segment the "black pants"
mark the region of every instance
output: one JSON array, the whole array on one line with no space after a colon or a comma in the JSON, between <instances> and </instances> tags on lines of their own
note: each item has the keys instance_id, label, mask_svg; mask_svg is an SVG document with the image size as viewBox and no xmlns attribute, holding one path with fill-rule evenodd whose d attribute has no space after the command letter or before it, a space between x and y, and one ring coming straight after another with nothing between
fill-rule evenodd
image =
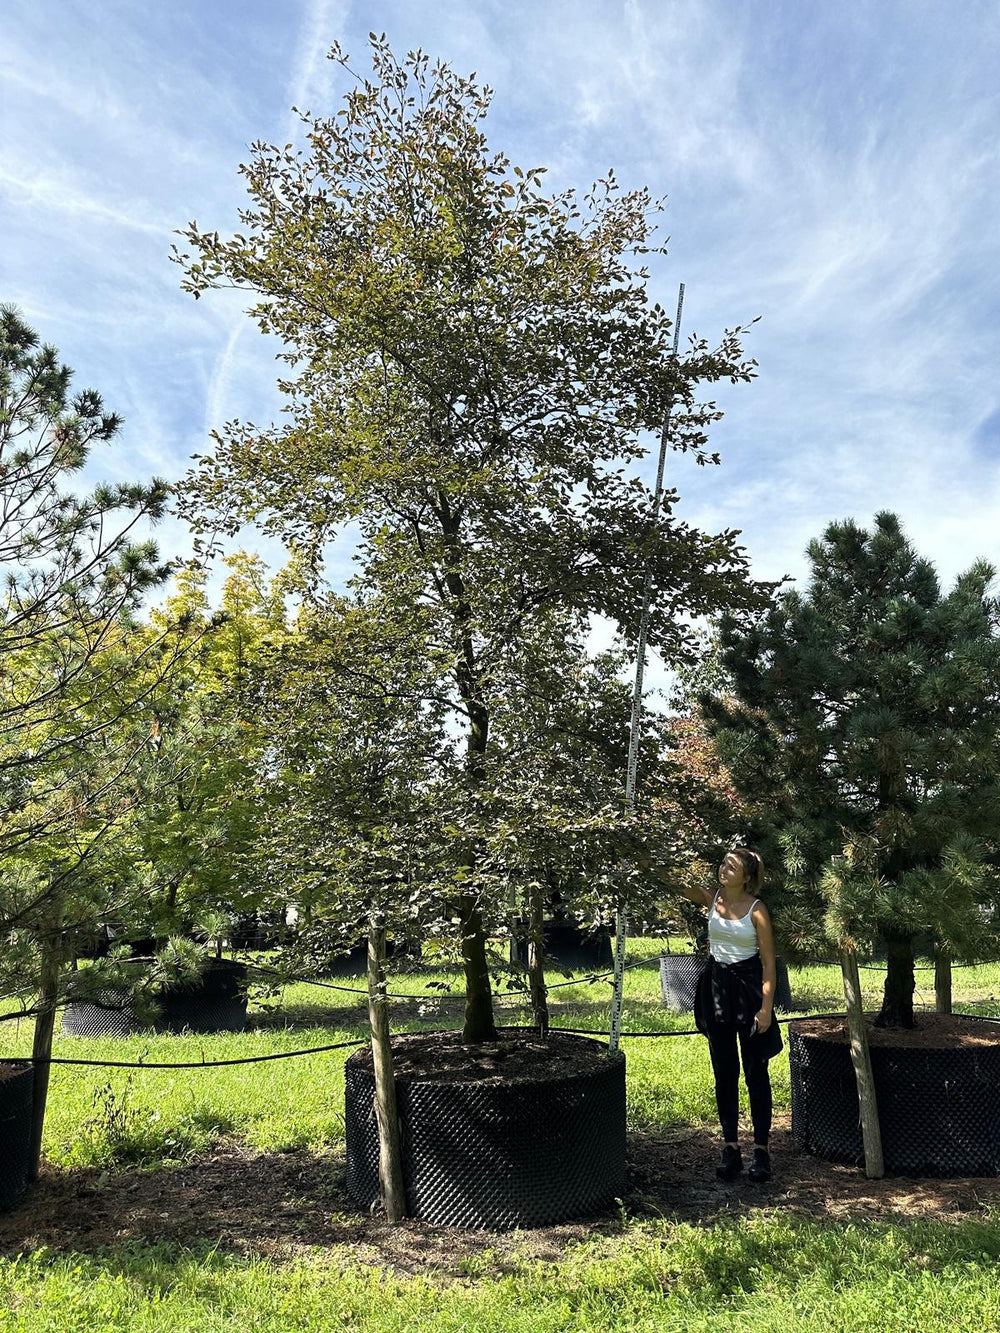
<instances>
[{"instance_id":1,"label":"black pants","mask_svg":"<svg viewBox=\"0 0 1000 1333\"><path fill-rule=\"evenodd\" d=\"M740 1052L748 1091L755 1144L767 1145L772 1119L772 1095L767 1060L760 1057L748 1036L738 1030L735 1024L714 1024L707 1034L715 1080L716 1099L724 1141L735 1142L738 1138Z\"/></svg>"}]
</instances>

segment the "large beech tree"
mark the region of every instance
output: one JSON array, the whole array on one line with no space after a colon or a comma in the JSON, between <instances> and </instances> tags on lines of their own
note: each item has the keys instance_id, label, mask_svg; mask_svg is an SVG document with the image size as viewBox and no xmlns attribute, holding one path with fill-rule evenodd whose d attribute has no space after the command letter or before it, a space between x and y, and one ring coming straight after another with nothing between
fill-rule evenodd
<instances>
[{"instance_id":1,"label":"large beech tree","mask_svg":"<svg viewBox=\"0 0 1000 1333\"><path fill-rule=\"evenodd\" d=\"M750 626L723 615L719 635L721 663L731 679L731 695L703 691L700 700L738 790L756 800L761 836L777 853L772 868L780 882L782 935L792 947L821 954L834 947L864 950L880 940L888 955L884 994L878 1024L913 1027L914 944L929 935L950 954L966 958L995 956L998 879L993 866L1000 837L1000 643L996 600L988 591L995 569L977 560L944 596L931 562L918 556L892 513L880 511L870 532L850 520L833 524L807 548L812 572L807 590L785 592L770 614Z\"/></svg>"},{"instance_id":2,"label":"large beech tree","mask_svg":"<svg viewBox=\"0 0 1000 1333\"><path fill-rule=\"evenodd\" d=\"M279 428L229 422L190 480L186 512L196 525L234 531L248 519L286 540L318 567L328 542L349 523L358 535L357 595L378 598L415 656L443 667L464 736L463 785L486 784L498 680L519 643L561 619L570 634L593 612L609 617L634 638L645 571L655 592L648 639L670 660L690 652L690 633L679 616L762 608L774 586L752 582L734 531L708 536L675 519L673 490L655 514L650 490L625 470L646 455L642 432L657 430L673 405L673 448L704 464L718 459L704 450L715 405L697 402L699 384L753 377L734 330L714 350L694 339L683 359L671 357L671 320L649 297L642 256L649 252L656 205L645 190L622 193L610 173L583 198L544 191L542 168L523 169L488 148L483 129L491 92L416 51L398 62L382 38L373 38L373 78L356 78L339 111L331 117L302 116L306 148L255 143L245 174L251 203L240 215L244 231L226 239L193 223L182 233L189 248L176 254L193 295L228 285L257 295L248 313L286 346L288 421ZM452 904L462 942L467 989L466 1040L494 1037L478 850L468 840ZM349 71L348 61L335 46L329 56Z\"/></svg>"}]
</instances>

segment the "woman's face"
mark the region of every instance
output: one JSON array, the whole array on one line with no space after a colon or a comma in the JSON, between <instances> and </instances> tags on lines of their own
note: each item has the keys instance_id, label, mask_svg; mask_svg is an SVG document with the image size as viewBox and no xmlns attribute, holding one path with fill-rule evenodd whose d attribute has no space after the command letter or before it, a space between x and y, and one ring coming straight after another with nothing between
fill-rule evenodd
<instances>
[{"instance_id":1,"label":"woman's face","mask_svg":"<svg viewBox=\"0 0 1000 1333\"><path fill-rule=\"evenodd\" d=\"M726 888L737 890L741 889L744 885L746 877L746 870L742 860L733 853L729 853L724 858L719 868L718 876L720 883Z\"/></svg>"}]
</instances>

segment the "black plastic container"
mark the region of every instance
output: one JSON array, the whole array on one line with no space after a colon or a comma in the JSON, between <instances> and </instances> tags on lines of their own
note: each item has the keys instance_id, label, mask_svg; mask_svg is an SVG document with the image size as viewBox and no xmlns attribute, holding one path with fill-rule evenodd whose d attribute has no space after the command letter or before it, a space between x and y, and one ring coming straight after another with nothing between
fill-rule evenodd
<instances>
[{"instance_id":1,"label":"black plastic container","mask_svg":"<svg viewBox=\"0 0 1000 1333\"><path fill-rule=\"evenodd\" d=\"M69 1035L93 1037L102 1036L122 1037L150 1027L157 1031L178 1033L184 1031L203 1033L244 1030L247 1017L247 965L234 960L213 958L196 982L170 984L157 995L158 1014L151 1024L137 1017L132 999L126 994L112 990L105 992L97 1002L71 1003L63 1011L62 1030ZM135 961L153 963L152 958Z\"/></svg>"},{"instance_id":2,"label":"black plastic container","mask_svg":"<svg viewBox=\"0 0 1000 1333\"><path fill-rule=\"evenodd\" d=\"M0 1062L0 1212L9 1210L22 1200L27 1189L30 1160L30 1146L33 1098L33 1068L30 1062L12 1059Z\"/></svg>"},{"instance_id":3,"label":"black plastic container","mask_svg":"<svg viewBox=\"0 0 1000 1333\"><path fill-rule=\"evenodd\" d=\"M593 1050L593 1070L541 1080L453 1082L397 1076L397 1095L402 1134L403 1170L409 1214L431 1223L497 1231L554 1224L596 1212L621 1197L625 1186L625 1056L589 1038L550 1033L548 1040ZM345 1063L347 1190L357 1204L368 1209L378 1198L378 1138L374 1104L374 1072L360 1051Z\"/></svg>"},{"instance_id":4,"label":"black plastic container","mask_svg":"<svg viewBox=\"0 0 1000 1333\"><path fill-rule=\"evenodd\" d=\"M1000 1025L986 1019L968 1018L965 1022L983 1025L983 1030L998 1037L995 1044L960 1047L896 1047L871 1044L870 1050L886 1174L945 1178L1000 1175ZM788 1025L793 1140L799 1148L829 1161L863 1166L864 1156L856 1080L847 1043L809 1034L809 1020L796 1020Z\"/></svg>"},{"instance_id":5,"label":"black plastic container","mask_svg":"<svg viewBox=\"0 0 1000 1333\"><path fill-rule=\"evenodd\" d=\"M661 996L663 1005L675 1012L689 1012L693 1010L697 982L707 961L693 954L668 954L660 957ZM781 958L776 957L776 990L774 1008L779 1011L790 1012L793 1006L787 966Z\"/></svg>"},{"instance_id":6,"label":"black plastic container","mask_svg":"<svg viewBox=\"0 0 1000 1333\"><path fill-rule=\"evenodd\" d=\"M545 923L543 930L543 944L545 956L569 969L600 971L611 970L614 962L614 944L610 931L604 927L587 931L572 923L556 921ZM513 962L527 965L527 941L518 938L515 942Z\"/></svg>"}]
</instances>

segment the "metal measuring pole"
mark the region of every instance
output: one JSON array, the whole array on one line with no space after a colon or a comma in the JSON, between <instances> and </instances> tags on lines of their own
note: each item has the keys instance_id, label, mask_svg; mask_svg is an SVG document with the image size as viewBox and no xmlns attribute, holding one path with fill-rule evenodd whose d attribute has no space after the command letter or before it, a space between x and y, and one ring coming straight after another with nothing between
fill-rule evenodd
<instances>
[{"instance_id":1,"label":"metal measuring pole","mask_svg":"<svg viewBox=\"0 0 1000 1333\"><path fill-rule=\"evenodd\" d=\"M627 808L634 811L637 762L647 633L651 595L652 575L647 572L644 579L640 617L635 680L632 704L625 795ZM609 1050L617 1050L619 1045L622 1010L625 949L627 930L626 912L622 906L617 912L613 992L610 1021ZM653 511L654 520L659 509L663 490L663 478L672 407L672 400L666 411L661 432ZM676 362L684 295L684 284L680 283L676 315L674 326L673 357Z\"/></svg>"}]
</instances>

